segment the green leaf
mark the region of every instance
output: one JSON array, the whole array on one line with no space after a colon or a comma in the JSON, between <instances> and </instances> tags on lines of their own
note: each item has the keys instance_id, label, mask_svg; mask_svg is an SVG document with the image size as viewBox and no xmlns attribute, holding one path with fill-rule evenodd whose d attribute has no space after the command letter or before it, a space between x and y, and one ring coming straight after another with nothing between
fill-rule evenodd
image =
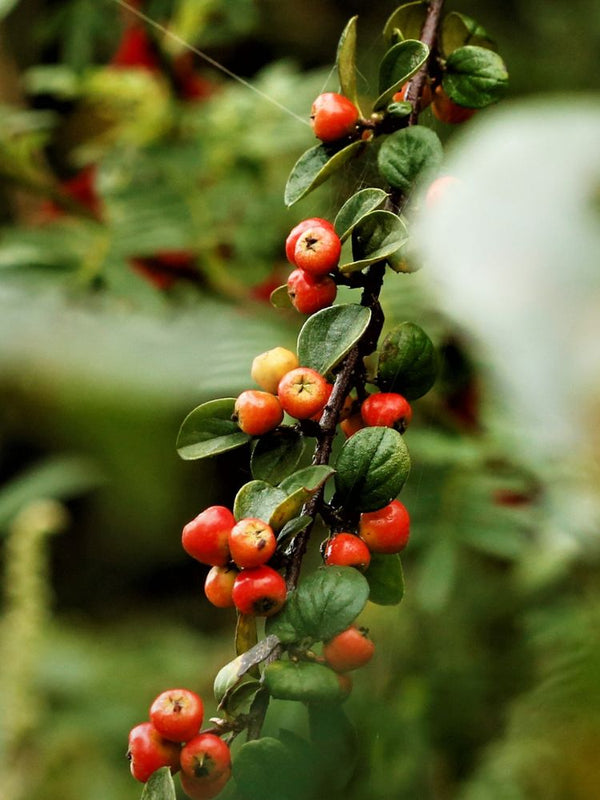
<instances>
[{"instance_id":1,"label":"green leaf","mask_svg":"<svg viewBox=\"0 0 600 800\"><path fill-rule=\"evenodd\" d=\"M352 233L352 247L353 261L339 266L340 271L345 274L360 270L378 261L385 260L395 252L406 242L407 238L406 228L403 221L395 214L387 211L378 210L365 215L354 227Z\"/></svg>"},{"instance_id":2,"label":"green leaf","mask_svg":"<svg viewBox=\"0 0 600 800\"><path fill-rule=\"evenodd\" d=\"M343 242L351 232L353 228L365 215L374 210L387 198L387 194L384 190L377 188L367 188L357 192L348 199L340 209L335 219L334 224L336 232Z\"/></svg>"},{"instance_id":3,"label":"green leaf","mask_svg":"<svg viewBox=\"0 0 600 800\"><path fill-rule=\"evenodd\" d=\"M416 182L437 171L442 163L443 151L441 143L437 135L430 129L420 125L416 125L398 131L388 136L381 146L378 155L378 165L381 173L391 186L407 194L411 191Z\"/></svg>"},{"instance_id":4,"label":"green leaf","mask_svg":"<svg viewBox=\"0 0 600 800\"><path fill-rule=\"evenodd\" d=\"M243 485L238 492L234 501L233 512L235 519L256 518L268 522L274 511L286 498L285 492L262 480L253 480Z\"/></svg>"},{"instance_id":5,"label":"green leaf","mask_svg":"<svg viewBox=\"0 0 600 800\"><path fill-rule=\"evenodd\" d=\"M174 782L169 767L165 766L160 768L152 773L145 785L141 796L141 800L176 800L176 794Z\"/></svg>"},{"instance_id":6,"label":"green leaf","mask_svg":"<svg viewBox=\"0 0 600 800\"><path fill-rule=\"evenodd\" d=\"M337 677L332 669L321 664L309 662L276 661L270 664L265 668L263 678L265 684L271 695L276 699L291 700L303 702L329 702L342 699L341 688Z\"/></svg>"},{"instance_id":7,"label":"green leaf","mask_svg":"<svg viewBox=\"0 0 600 800\"><path fill-rule=\"evenodd\" d=\"M313 523L313 518L308 515L302 515L293 519L292 519L283 526L277 537L278 543L282 542L286 539L291 537L304 530Z\"/></svg>"},{"instance_id":8,"label":"green leaf","mask_svg":"<svg viewBox=\"0 0 600 800\"><path fill-rule=\"evenodd\" d=\"M235 634L235 651L238 656L242 655L254 647L258 641L256 618L255 616L238 613Z\"/></svg>"},{"instance_id":9,"label":"green leaf","mask_svg":"<svg viewBox=\"0 0 600 800\"><path fill-rule=\"evenodd\" d=\"M221 707L226 701L227 697L246 675L252 669L270 656L279 644L279 640L275 635L270 635L220 669L214 681L214 696Z\"/></svg>"},{"instance_id":10,"label":"green leaf","mask_svg":"<svg viewBox=\"0 0 600 800\"><path fill-rule=\"evenodd\" d=\"M388 116L398 120L404 119L411 114L413 108L412 103L405 101L397 101L387 105L386 112Z\"/></svg>"},{"instance_id":11,"label":"green leaf","mask_svg":"<svg viewBox=\"0 0 600 800\"><path fill-rule=\"evenodd\" d=\"M355 106L359 107L356 80L356 67L355 63L356 49L356 25L358 17L354 16L348 22L340 38L337 50L336 63L340 86L340 93L353 102Z\"/></svg>"},{"instance_id":12,"label":"green leaf","mask_svg":"<svg viewBox=\"0 0 600 800\"><path fill-rule=\"evenodd\" d=\"M227 398L210 401L200 405L187 415L182 424L178 434L176 445L179 456L185 460L192 460L210 457L242 446L250 440L250 436L241 431L238 425L231 418L234 410L235 398Z\"/></svg>"},{"instance_id":13,"label":"green leaf","mask_svg":"<svg viewBox=\"0 0 600 800\"><path fill-rule=\"evenodd\" d=\"M292 308L293 306L291 299L289 296L287 284L280 286L271 292L269 300L272 306L276 308Z\"/></svg>"},{"instance_id":14,"label":"green leaf","mask_svg":"<svg viewBox=\"0 0 600 800\"><path fill-rule=\"evenodd\" d=\"M457 49L449 57L446 63L447 71L442 82L443 88L453 102L465 107L479 109L496 102L503 98L506 93L508 82L508 73L502 58L495 52L486 48L468 45Z\"/></svg>"},{"instance_id":15,"label":"green leaf","mask_svg":"<svg viewBox=\"0 0 600 800\"><path fill-rule=\"evenodd\" d=\"M336 494L332 502L347 509L355 509L362 512L378 510L390 502L398 495L408 476L410 469L410 459L407 447L401 435L392 428L380 427L369 427L358 431L344 443L337 460L335 478Z\"/></svg>"},{"instance_id":16,"label":"green leaf","mask_svg":"<svg viewBox=\"0 0 600 800\"><path fill-rule=\"evenodd\" d=\"M252 454L250 463L252 474L255 479L262 480L274 485L294 472L302 455L304 447L304 438L300 432L292 428L284 427L257 438Z\"/></svg>"},{"instance_id":17,"label":"green leaf","mask_svg":"<svg viewBox=\"0 0 600 800\"><path fill-rule=\"evenodd\" d=\"M364 576L352 567L322 567L303 580L296 591L289 596L285 607L279 614L267 619L267 631L277 636L286 643L308 639L315 641L328 640L349 626L361 612L366 604L369 594L368 584Z\"/></svg>"},{"instance_id":18,"label":"green leaf","mask_svg":"<svg viewBox=\"0 0 600 800\"><path fill-rule=\"evenodd\" d=\"M20 0L0 0L0 20L4 19L16 6Z\"/></svg>"},{"instance_id":19,"label":"green leaf","mask_svg":"<svg viewBox=\"0 0 600 800\"><path fill-rule=\"evenodd\" d=\"M395 605L401 602L404 594L404 578L400 556L396 554L385 554L373 553L365 576L369 584L370 590L369 600L375 604L384 605Z\"/></svg>"},{"instance_id":20,"label":"green leaf","mask_svg":"<svg viewBox=\"0 0 600 800\"><path fill-rule=\"evenodd\" d=\"M427 3L420 0L416 2L412 2L402 5L393 12L387 20L384 27L383 33L385 41L388 46L393 43L395 30L400 30L402 35L403 39L420 39L422 29L427 13Z\"/></svg>"},{"instance_id":21,"label":"green leaf","mask_svg":"<svg viewBox=\"0 0 600 800\"><path fill-rule=\"evenodd\" d=\"M365 146L365 142L358 140L340 149L330 145L320 144L310 149L301 156L292 169L286 184L284 198L286 206L290 207L326 180L349 161L357 156Z\"/></svg>"},{"instance_id":22,"label":"green leaf","mask_svg":"<svg viewBox=\"0 0 600 800\"><path fill-rule=\"evenodd\" d=\"M303 506L308 500L326 481L334 472L333 468L325 465L314 465L295 472L281 483L279 488L287 494L286 499L279 504L270 517L269 523L275 531L281 530L285 525L296 517Z\"/></svg>"},{"instance_id":23,"label":"green leaf","mask_svg":"<svg viewBox=\"0 0 600 800\"><path fill-rule=\"evenodd\" d=\"M352 777L357 763L359 746L356 730L346 715L342 707L322 704L308 704L308 711L310 738L313 744L315 753L315 768L323 775L327 786L340 790L348 784Z\"/></svg>"},{"instance_id":24,"label":"green leaf","mask_svg":"<svg viewBox=\"0 0 600 800\"><path fill-rule=\"evenodd\" d=\"M240 748L233 762L233 775L239 795L246 800L299 800L313 796L314 782L309 758L299 756L297 747L291 748L278 739L266 736L246 743Z\"/></svg>"},{"instance_id":25,"label":"green leaf","mask_svg":"<svg viewBox=\"0 0 600 800\"><path fill-rule=\"evenodd\" d=\"M379 90L380 94L372 107L376 111L385 107L406 81L410 79L425 63L429 55L429 49L427 45L415 39L408 39L393 46L385 55L380 65L379 72Z\"/></svg>"},{"instance_id":26,"label":"green leaf","mask_svg":"<svg viewBox=\"0 0 600 800\"><path fill-rule=\"evenodd\" d=\"M459 12L453 11L444 17L441 30L441 48L446 57L460 47L467 45L474 45L494 50L495 46L493 41L488 35L484 28L471 18Z\"/></svg>"},{"instance_id":27,"label":"green leaf","mask_svg":"<svg viewBox=\"0 0 600 800\"><path fill-rule=\"evenodd\" d=\"M324 375L339 363L365 332L371 317L370 309L356 304L343 304L324 309L310 316L304 324L298 336L297 351L299 362L305 366L311 368Z\"/></svg>"},{"instance_id":28,"label":"green leaf","mask_svg":"<svg viewBox=\"0 0 600 800\"><path fill-rule=\"evenodd\" d=\"M410 400L423 396L434 384L438 370L438 360L434 346L430 338L421 327L411 322L403 322L391 330L384 339L380 350L376 383L383 392L398 392Z\"/></svg>"}]
</instances>

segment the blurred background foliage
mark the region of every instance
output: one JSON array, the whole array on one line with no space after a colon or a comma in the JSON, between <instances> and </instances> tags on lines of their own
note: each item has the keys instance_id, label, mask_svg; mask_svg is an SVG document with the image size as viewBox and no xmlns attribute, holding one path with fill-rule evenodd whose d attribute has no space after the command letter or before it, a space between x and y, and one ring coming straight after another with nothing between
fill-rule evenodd
<instances>
[{"instance_id":1,"label":"blurred background foliage","mask_svg":"<svg viewBox=\"0 0 600 800\"><path fill-rule=\"evenodd\" d=\"M180 527L209 503L228 503L248 474L246 454L238 452L201 465L179 462L173 448L179 422L195 404L247 388L252 356L277 344L294 347L299 317L270 308L267 295L288 275L282 245L291 225L308 214L333 217L348 192L342 181L323 188L290 211L282 205L285 179L297 156L314 142L308 127L191 53L180 40L199 48L303 119L320 90L336 87L331 71L337 38L350 14L360 14L359 62L363 92L368 95L380 54L379 31L395 5L325 0L147 0L143 10L179 37L169 39L110 0L0 0L0 525L4 593L1 641L0 797L72 800L122 800L140 795L123 758L128 728L145 717L148 702L168 685L188 685L210 698L213 675L232 655L233 615L210 608L202 594L203 570L180 551ZM412 276L390 276L384 297L389 324L409 318L427 329L442 354L442 373L434 391L416 405L416 419L407 436L414 470L403 495L414 519L412 544L404 560L408 595L398 610L370 607L364 617L378 643L378 657L357 676L348 711L357 724L363 757L345 798L466 798L470 800L590 800L599 796L600 681L598 531L590 508L599 498L590 461L580 463L587 484L568 482L561 515L552 504L547 473L522 453L536 448L526 437L517 452L494 432L494 359L483 366L468 327L440 304L426 269ZM473 16L493 35L509 67L513 98L559 92L550 103L560 108L574 93L596 91L600 12L594 0L519 0L498 4L465 0L447 6ZM301 725L296 710L276 701L268 725ZM598 373L587 371L590 406L598 412ZM507 236L521 221L509 202ZM347 179L350 186L367 179L360 166ZM528 334L519 315L514 347ZM570 531L567 510L578 506L579 518ZM443 139L456 131L437 125Z\"/></svg>"}]
</instances>

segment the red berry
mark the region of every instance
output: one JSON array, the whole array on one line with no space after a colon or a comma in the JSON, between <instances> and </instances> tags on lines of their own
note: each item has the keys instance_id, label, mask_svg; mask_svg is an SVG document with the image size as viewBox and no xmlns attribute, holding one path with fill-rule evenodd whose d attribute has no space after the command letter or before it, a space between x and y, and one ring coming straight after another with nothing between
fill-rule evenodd
<instances>
[{"instance_id":1,"label":"red berry","mask_svg":"<svg viewBox=\"0 0 600 800\"><path fill-rule=\"evenodd\" d=\"M234 607L232 595L233 585L239 571L231 566L213 566L209 571L206 577L204 587L205 595L210 602L217 607L222 608Z\"/></svg>"},{"instance_id":2,"label":"red berry","mask_svg":"<svg viewBox=\"0 0 600 800\"><path fill-rule=\"evenodd\" d=\"M164 738L174 742L183 742L187 741L197 734L202 724L204 712L202 699L195 693L186 689L172 689L163 692L154 700L150 708L150 720L156 729Z\"/></svg>"},{"instance_id":3,"label":"red berry","mask_svg":"<svg viewBox=\"0 0 600 800\"><path fill-rule=\"evenodd\" d=\"M432 106L432 112L437 119L445 123L452 124L458 124L467 121L476 113L476 109L469 108L456 104L451 100L443 89L440 84L435 91Z\"/></svg>"},{"instance_id":4,"label":"red berry","mask_svg":"<svg viewBox=\"0 0 600 800\"><path fill-rule=\"evenodd\" d=\"M246 390L240 394L236 400L234 408L234 417L242 431L250 435L259 436L271 431L283 421L283 413L278 399L274 394L258 390Z\"/></svg>"},{"instance_id":5,"label":"red berry","mask_svg":"<svg viewBox=\"0 0 600 800\"><path fill-rule=\"evenodd\" d=\"M431 87L428 83L425 83L421 97L420 109L423 110L431 104L433 98L432 94ZM407 81L402 87L399 92L395 93L392 98L394 102L401 102L406 100L406 93L409 85Z\"/></svg>"},{"instance_id":6,"label":"red berry","mask_svg":"<svg viewBox=\"0 0 600 800\"><path fill-rule=\"evenodd\" d=\"M209 800L215 797L220 793L227 783L232 773L223 774L220 778L211 779L191 777L182 772L180 776L182 788L186 795L193 800Z\"/></svg>"},{"instance_id":7,"label":"red berry","mask_svg":"<svg viewBox=\"0 0 600 800\"><path fill-rule=\"evenodd\" d=\"M257 616L270 616L278 612L285 602L287 590L283 577L273 569L264 565L258 567L242 570L235 581L233 589L233 599L236 607L243 614Z\"/></svg>"},{"instance_id":8,"label":"red berry","mask_svg":"<svg viewBox=\"0 0 600 800\"><path fill-rule=\"evenodd\" d=\"M336 297L337 291L337 286L334 280L328 276L318 279L302 269L297 269L290 273L287 284L289 297L297 311L304 314L310 314L332 305Z\"/></svg>"},{"instance_id":9,"label":"red berry","mask_svg":"<svg viewBox=\"0 0 600 800\"><path fill-rule=\"evenodd\" d=\"M368 662L372 657L375 649L374 644L367 636L366 631L355 626L351 626L324 644L323 655L328 665L337 672L345 672L359 668Z\"/></svg>"},{"instance_id":10,"label":"red berry","mask_svg":"<svg viewBox=\"0 0 600 800\"><path fill-rule=\"evenodd\" d=\"M318 96L312 104L311 113L311 125L316 136L323 142L332 142L345 137L355 132L359 116L359 112L356 106L345 96L332 92L328 92Z\"/></svg>"},{"instance_id":11,"label":"red berry","mask_svg":"<svg viewBox=\"0 0 600 800\"><path fill-rule=\"evenodd\" d=\"M278 395L282 408L289 414L297 419L309 419L319 413L325 406L329 397L330 391L329 385L325 378L313 369L302 367L290 371L281 379L278 389Z\"/></svg>"},{"instance_id":12,"label":"red berry","mask_svg":"<svg viewBox=\"0 0 600 800\"><path fill-rule=\"evenodd\" d=\"M364 422L360 413L356 413L340 422L340 427L346 438L350 438L355 433L365 427Z\"/></svg>"},{"instance_id":13,"label":"red berry","mask_svg":"<svg viewBox=\"0 0 600 800\"><path fill-rule=\"evenodd\" d=\"M317 226L334 230L333 224L322 218L308 218L297 224L290 232L286 240L285 246L286 256L289 262L295 265L294 254L296 244L298 239L303 232L308 229Z\"/></svg>"},{"instance_id":14,"label":"red berry","mask_svg":"<svg viewBox=\"0 0 600 800\"><path fill-rule=\"evenodd\" d=\"M394 428L403 433L410 422L412 417L412 410L410 404L402 395L395 393L385 393L371 394L363 403L361 407L361 416L366 426L382 426Z\"/></svg>"},{"instance_id":15,"label":"red berry","mask_svg":"<svg viewBox=\"0 0 600 800\"><path fill-rule=\"evenodd\" d=\"M261 566L267 562L275 552L277 541L273 529L265 522L256 518L247 518L239 521L230 532L229 545L231 556L236 565L241 568L248 568Z\"/></svg>"},{"instance_id":16,"label":"red berry","mask_svg":"<svg viewBox=\"0 0 600 800\"><path fill-rule=\"evenodd\" d=\"M144 722L134 727L129 734L128 757L130 761L130 769L133 776L137 780L145 783L153 772L162 767L169 766L174 774L179 768L180 745L167 740L161 736L151 722Z\"/></svg>"},{"instance_id":17,"label":"red berry","mask_svg":"<svg viewBox=\"0 0 600 800\"><path fill-rule=\"evenodd\" d=\"M211 733L199 733L189 740L181 750L180 757L181 768L183 777L192 779L192 784L198 788L203 785L208 789L217 782L228 779L231 773L231 755L229 747L221 738Z\"/></svg>"},{"instance_id":18,"label":"red berry","mask_svg":"<svg viewBox=\"0 0 600 800\"><path fill-rule=\"evenodd\" d=\"M365 512L360 515L359 528L359 535L365 542L371 552L392 554L401 552L408 543L410 532L410 517L406 508L398 499L393 501L377 511Z\"/></svg>"},{"instance_id":19,"label":"red berry","mask_svg":"<svg viewBox=\"0 0 600 800\"><path fill-rule=\"evenodd\" d=\"M316 277L322 277L336 269L338 264L341 251L341 242L335 231L324 227L314 227L306 229L299 237L294 250L295 265Z\"/></svg>"},{"instance_id":20,"label":"red berry","mask_svg":"<svg viewBox=\"0 0 600 800\"><path fill-rule=\"evenodd\" d=\"M331 566L351 566L363 571L368 568L371 558L370 550L362 539L355 534L347 533L336 533L327 543L325 548L324 559L326 565Z\"/></svg>"},{"instance_id":21,"label":"red berry","mask_svg":"<svg viewBox=\"0 0 600 800\"><path fill-rule=\"evenodd\" d=\"M183 528L182 537L182 544L185 551L191 556L202 563L213 566L225 566L230 558L228 541L230 532L235 524L235 519L232 513L228 508L221 506L211 506L203 511Z\"/></svg>"}]
</instances>

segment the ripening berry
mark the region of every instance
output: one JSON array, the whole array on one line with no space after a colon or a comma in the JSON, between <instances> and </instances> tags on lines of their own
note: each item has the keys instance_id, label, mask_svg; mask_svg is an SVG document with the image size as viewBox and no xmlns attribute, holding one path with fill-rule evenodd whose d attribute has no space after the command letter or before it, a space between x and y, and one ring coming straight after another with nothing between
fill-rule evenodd
<instances>
[{"instance_id":1,"label":"ripening berry","mask_svg":"<svg viewBox=\"0 0 600 800\"><path fill-rule=\"evenodd\" d=\"M328 400L331 392L331 386L322 375L310 368L300 367L290 371L281 379L278 389L278 395L282 408L291 416L297 419L310 419L322 411Z\"/></svg>"},{"instance_id":2,"label":"ripening berry","mask_svg":"<svg viewBox=\"0 0 600 800\"><path fill-rule=\"evenodd\" d=\"M256 390L246 390L239 395L235 402L233 418L237 423L242 431L253 436L260 436L272 430L283 421L283 411L276 395L267 392Z\"/></svg>"},{"instance_id":3,"label":"ripening berry","mask_svg":"<svg viewBox=\"0 0 600 800\"><path fill-rule=\"evenodd\" d=\"M335 270L339 261L341 250L341 242L335 231L324 227L315 226L307 229L300 235L295 246L294 259L297 266L317 278L322 277Z\"/></svg>"},{"instance_id":4,"label":"ripening berry","mask_svg":"<svg viewBox=\"0 0 600 800\"><path fill-rule=\"evenodd\" d=\"M287 284L289 297L296 310L304 314L312 314L324 308L331 306L337 296L337 286L333 278L326 276L320 279L311 275L303 269L296 269L290 273Z\"/></svg>"},{"instance_id":5,"label":"ripening berry","mask_svg":"<svg viewBox=\"0 0 600 800\"><path fill-rule=\"evenodd\" d=\"M254 518L246 518L237 522L229 534L229 545L231 556L236 565L241 568L248 568L261 566L271 558L275 551L277 543L275 534L270 525L260 519Z\"/></svg>"},{"instance_id":6,"label":"ripening berry","mask_svg":"<svg viewBox=\"0 0 600 800\"><path fill-rule=\"evenodd\" d=\"M459 124L468 120L476 113L476 109L464 107L453 102L448 96L440 84L435 90L432 105L432 112L437 119L448 124Z\"/></svg>"},{"instance_id":7,"label":"ripening berry","mask_svg":"<svg viewBox=\"0 0 600 800\"><path fill-rule=\"evenodd\" d=\"M294 255L295 247L298 239L303 232L309 228L316 227L327 228L334 231L333 224L322 218L308 218L298 223L290 232L286 240L285 246L286 256L289 262L296 266Z\"/></svg>"},{"instance_id":8,"label":"ripening berry","mask_svg":"<svg viewBox=\"0 0 600 800\"><path fill-rule=\"evenodd\" d=\"M373 655L375 647L373 641L368 638L365 630L352 625L324 644L323 655L328 665L337 672L345 672L357 669L369 662Z\"/></svg>"},{"instance_id":9,"label":"ripening berry","mask_svg":"<svg viewBox=\"0 0 600 800\"><path fill-rule=\"evenodd\" d=\"M345 96L331 92L327 92L318 96L313 103L311 110L311 125L317 138L324 142L331 142L341 139L354 133L360 116L357 107Z\"/></svg>"},{"instance_id":10,"label":"ripening berry","mask_svg":"<svg viewBox=\"0 0 600 800\"><path fill-rule=\"evenodd\" d=\"M264 352L256 356L252 362L251 373L252 379L264 390L276 395L279 382L284 375L291 370L299 366L297 356L291 351L279 346Z\"/></svg>"}]
</instances>

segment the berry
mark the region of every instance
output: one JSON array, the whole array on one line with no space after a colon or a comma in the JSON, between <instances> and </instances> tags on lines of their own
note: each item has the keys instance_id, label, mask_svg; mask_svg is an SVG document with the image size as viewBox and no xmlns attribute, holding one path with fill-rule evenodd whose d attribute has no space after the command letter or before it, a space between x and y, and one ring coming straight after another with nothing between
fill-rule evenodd
<instances>
[{"instance_id":1,"label":"berry","mask_svg":"<svg viewBox=\"0 0 600 800\"><path fill-rule=\"evenodd\" d=\"M304 314L310 314L332 305L337 295L337 286L334 280L328 276L318 279L302 269L297 269L290 273L287 284L289 297L297 311Z\"/></svg>"},{"instance_id":2,"label":"berry","mask_svg":"<svg viewBox=\"0 0 600 800\"><path fill-rule=\"evenodd\" d=\"M352 566L364 572L368 567L371 559L370 551L365 542L355 534L349 533L336 533L327 543L325 548L324 557L325 564L329 566Z\"/></svg>"},{"instance_id":3,"label":"berry","mask_svg":"<svg viewBox=\"0 0 600 800\"><path fill-rule=\"evenodd\" d=\"M360 413L356 413L340 422L340 427L346 438L350 438L355 433L365 427L365 424Z\"/></svg>"},{"instance_id":4,"label":"berry","mask_svg":"<svg viewBox=\"0 0 600 800\"><path fill-rule=\"evenodd\" d=\"M202 786L208 790L218 783L227 781L231 773L231 755L229 745L213 733L199 733L189 740L181 750L180 759L182 778L191 779L190 785L198 789ZM213 795L203 795L208 797Z\"/></svg>"},{"instance_id":5,"label":"berry","mask_svg":"<svg viewBox=\"0 0 600 800\"><path fill-rule=\"evenodd\" d=\"M341 251L341 242L335 231L322 227L315 226L307 229L300 235L295 246L294 257L296 266L318 278L326 275L337 267Z\"/></svg>"},{"instance_id":6,"label":"berry","mask_svg":"<svg viewBox=\"0 0 600 800\"><path fill-rule=\"evenodd\" d=\"M182 537L182 546L189 555L202 563L213 566L225 566L230 558L228 541L230 532L235 524L235 519L232 513L228 508L221 506L211 506L203 511L183 528Z\"/></svg>"},{"instance_id":7,"label":"berry","mask_svg":"<svg viewBox=\"0 0 600 800\"><path fill-rule=\"evenodd\" d=\"M206 577L204 587L205 594L208 600L215 606L221 608L226 608L234 606L232 595L233 584L240 571L231 566L213 566L209 571Z\"/></svg>"},{"instance_id":8,"label":"berry","mask_svg":"<svg viewBox=\"0 0 600 800\"><path fill-rule=\"evenodd\" d=\"M324 644L323 655L328 665L337 672L346 672L359 668L372 659L375 647L373 642L367 636L367 632L353 625Z\"/></svg>"},{"instance_id":9,"label":"berry","mask_svg":"<svg viewBox=\"0 0 600 800\"><path fill-rule=\"evenodd\" d=\"M330 392L329 385L325 378L313 369L303 367L299 367L287 373L279 383L278 395L282 408L295 419L309 419L322 411L327 402Z\"/></svg>"},{"instance_id":10,"label":"berry","mask_svg":"<svg viewBox=\"0 0 600 800\"><path fill-rule=\"evenodd\" d=\"M234 582L233 593L234 604L242 614L257 616L270 616L278 612L285 602L287 590L283 577L269 566L260 566L253 568L242 570Z\"/></svg>"},{"instance_id":11,"label":"berry","mask_svg":"<svg viewBox=\"0 0 600 800\"><path fill-rule=\"evenodd\" d=\"M235 402L233 418L238 424L242 431L250 435L259 436L271 431L283 421L283 413L278 398L272 393L256 390L246 390L239 395Z\"/></svg>"},{"instance_id":12,"label":"berry","mask_svg":"<svg viewBox=\"0 0 600 800\"><path fill-rule=\"evenodd\" d=\"M355 132L357 123L360 115L356 106L347 98L337 93L328 92L318 96L312 104L311 113L311 125L317 138L324 142L332 142L345 137Z\"/></svg>"},{"instance_id":13,"label":"berry","mask_svg":"<svg viewBox=\"0 0 600 800\"><path fill-rule=\"evenodd\" d=\"M303 232L309 228L316 227L327 228L334 231L333 225L323 218L308 218L297 224L290 232L286 240L285 246L286 256L289 262L295 265L294 254L296 244L298 239Z\"/></svg>"},{"instance_id":14,"label":"berry","mask_svg":"<svg viewBox=\"0 0 600 800\"><path fill-rule=\"evenodd\" d=\"M198 733L203 721L204 711L202 699L192 691L185 689L172 689L163 692L154 700L150 708L150 720L160 735L164 738L174 742L184 742L189 740Z\"/></svg>"},{"instance_id":15,"label":"berry","mask_svg":"<svg viewBox=\"0 0 600 800\"><path fill-rule=\"evenodd\" d=\"M239 521L232 529L229 536L229 545L231 556L236 565L241 568L248 568L261 566L267 562L275 552L277 541L272 528L262 520L255 518L247 518Z\"/></svg>"},{"instance_id":16,"label":"berry","mask_svg":"<svg viewBox=\"0 0 600 800\"><path fill-rule=\"evenodd\" d=\"M381 426L394 428L402 434L412 419L412 410L410 404L402 395L395 393L382 393L370 395L363 403L361 407L361 415L366 427Z\"/></svg>"},{"instance_id":17,"label":"berry","mask_svg":"<svg viewBox=\"0 0 600 800\"><path fill-rule=\"evenodd\" d=\"M444 176L440 176L431 183L426 192L424 201L427 208L432 208L446 195L447 191L460 184L459 178L449 175Z\"/></svg>"},{"instance_id":18,"label":"berry","mask_svg":"<svg viewBox=\"0 0 600 800\"><path fill-rule=\"evenodd\" d=\"M466 121L472 117L475 113L477 109L468 108L457 104L452 101L441 86L436 87L432 104L432 112L437 119L448 124L458 124Z\"/></svg>"},{"instance_id":19,"label":"berry","mask_svg":"<svg viewBox=\"0 0 600 800\"><path fill-rule=\"evenodd\" d=\"M136 726L130 731L127 755L130 761L130 767L131 773L136 780L145 783L153 772L164 766L169 766L172 773L178 772L179 766L180 746L174 742L168 741L161 736L151 722L145 722Z\"/></svg>"},{"instance_id":20,"label":"berry","mask_svg":"<svg viewBox=\"0 0 600 800\"><path fill-rule=\"evenodd\" d=\"M299 366L297 357L293 352L282 347L275 347L256 356L252 362L251 373L252 379L264 390L276 395L279 382L284 375L289 371Z\"/></svg>"},{"instance_id":21,"label":"berry","mask_svg":"<svg viewBox=\"0 0 600 800\"><path fill-rule=\"evenodd\" d=\"M433 97L430 84L425 82L421 96L420 109L422 110L426 108L431 104ZM398 92L394 94L392 98L394 102L402 102L406 100L406 95L409 83L407 81Z\"/></svg>"},{"instance_id":22,"label":"berry","mask_svg":"<svg viewBox=\"0 0 600 800\"><path fill-rule=\"evenodd\" d=\"M182 788L186 795L193 800L208 800L215 797L220 793L227 783L231 775L230 771L219 778L211 779L189 776L182 772L180 777Z\"/></svg>"},{"instance_id":23,"label":"berry","mask_svg":"<svg viewBox=\"0 0 600 800\"><path fill-rule=\"evenodd\" d=\"M399 500L394 500L390 503L377 511L361 513L359 523L359 535L365 542L371 552L389 554L398 553L402 551L408 543L410 532L410 517L406 508Z\"/></svg>"}]
</instances>

